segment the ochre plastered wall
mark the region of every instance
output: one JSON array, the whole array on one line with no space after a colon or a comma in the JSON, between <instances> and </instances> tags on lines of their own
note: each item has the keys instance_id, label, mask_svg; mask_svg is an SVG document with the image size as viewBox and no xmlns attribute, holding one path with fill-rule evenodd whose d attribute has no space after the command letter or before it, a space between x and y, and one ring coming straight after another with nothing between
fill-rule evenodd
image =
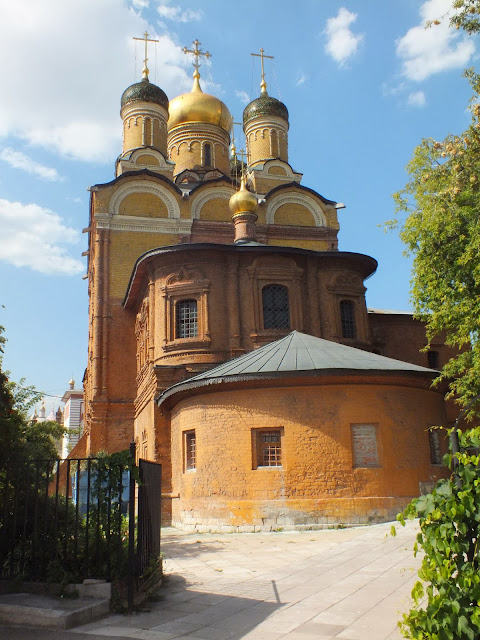
<instances>
[{"instance_id":1,"label":"ochre plastered wall","mask_svg":"<svg viewBox=\"0 0 480 640\"><path fill-rule=\"evenodd\" d=\"M443 476L443 468L430 464L427 427L445 417L442 396L430 390L393 384L356 384L358 378L342 384L319 383L310 387L293 386L286 388L228 390L196 396L180 402L172 411L172 490L181 497L173 502L173 522L182 526L218 527L244 525L272 528L304 524L363 523L378 519L394 518L397 511L419 493L419 482L432 482ZM282 448L283 463L281 468L252 468L252 429L277 428L283 429ZM353 468L351 424L376 425L379 460L379 468ZM196 471L184 471L182 433L192 429L196 432L197 466Z\"/></svg>"},{"instance_id":2,"label":"ochre plastered wall","mask_svg":"<svg viewBox=\"0 0 480 640\"><path fill-rule=\"evenodd\" d=\"M164 201L154 194L146 193L131 193L124 198L121 203L119 209L119 215L137 216L139 217L154 218L158 217L163 218L168 218L168 209Z\"/></svg>"}]
</instances>

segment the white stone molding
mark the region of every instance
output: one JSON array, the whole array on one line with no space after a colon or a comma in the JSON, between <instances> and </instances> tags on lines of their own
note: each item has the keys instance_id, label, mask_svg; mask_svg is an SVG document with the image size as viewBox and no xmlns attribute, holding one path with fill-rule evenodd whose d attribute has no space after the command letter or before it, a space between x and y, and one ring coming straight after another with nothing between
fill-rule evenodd
<instances>
[{"instance_id":1,"label":"white stone molding","mask_svg":"<svg viewBox=\"0 0 480 640\"><path fill-rule=\"evenodd\" d=\"M191 216L192 220L200 219L200 213L203 207L208 201L213 199L222 198L226 200L226 206L228 210L228 202L230 198L235 192L234 188L222 187L210 187L210 188L203 190L193 198L191 206Z\"/></svg>"},{"instance_id":2,"label":"white stone molding","mask_svg":"<svg viewBox=\"0 0 480 640\"><path fill-rule=\"evenodd\" d=\"M306 194L296 193L291 193L287 194L280 194L276 196L269 202L267 200L266 219L266 224L274 224L275 214L280 207L285 204L298 204L306 208L312 215L315 221L316 226L321 227L325 227L327 226L324 212L321 207L313 198Z\"/></svg>"},{"instance_id":3,"label":"white stone molding","mask_svg":"<svg viewBox=\"0 0 480 640\"><path fill-rule=\"evenodd\" d=\"M118 231L134 231L150 233L174 234L187 235L191 233L192 221L188 219L148 218L143 218L136 216L114 216L104 213L97 213L95 216L96 225L98 229L108 229Z\"/></svg>"},{"instance_id":4,"label":"white stone molding","mask_svg":"<svg viewBox=\"0 0 480 640\"><path fill-rule=\"evenodd\" d=\"M263 163L256 165L253 169L254 172L262 173L262 178L284 179L288 178L290 182L291 181L299 181L299 176L301 177L303 175L293 171L290 165L287 163L277 159L268 160ZM286 173L280 175L278 174L270 173L270 169L274 168L276 167L283 169Z\"/></svg>"},{"instance_id":5,"label":"white stone molding","mask_svg":"<svg viewBox=\"0 0 480 640\"><path fill-rule=\"evenodd\" d=\"M148 156L154 158L156 162L151 164L146 166L151 166L157 169L168 170L172 168L172 164L167 163L163 155L159 152L154 149L146 148L140 148L133 151L129 160L130 163L137 164L137 159L141 156Z\"/></svg>"},{"instance_id":6,"label":"white stone molding","mask_svg":"<svg viewBox=\"0 0 480 640\"><path fill-rule=\"evenodd\" d=\"M148 193L156 196L167 206L168 212L168 218L175 219L180 219L180 208L175 196L168 191L163 185L155 183L147 182L143 180L135 180L121 186L115 191L110 200L109 205L109 216L118 216L121 203L125 197L134 193Z\"/></svg>"}]
</instances>

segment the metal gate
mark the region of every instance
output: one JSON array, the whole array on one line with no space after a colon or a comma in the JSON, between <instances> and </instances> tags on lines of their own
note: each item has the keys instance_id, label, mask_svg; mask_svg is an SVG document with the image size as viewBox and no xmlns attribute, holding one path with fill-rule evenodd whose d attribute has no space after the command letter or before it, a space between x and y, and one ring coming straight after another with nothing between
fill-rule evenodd
<instances>
[{"instance_id":1,"label":"metal gate","mask_svg":"<svg viewBox=\"0 0 480 640\"><path fill-rule=\"evenodd\" d=\"M144 574L152 558L158 558L160 553L161 535L161 464L141 459L139 463L139 469L140 483L138 489L138 528L137 551L137 570L140 575Z\"/></svg>"},{"instance_id":2,"label":"metal gate","mask_svg":"<svg viewBox=\"0 0 480 640\"><path fill-rule=\"evenodd\" d=\"M77 582L90 577L112 579L127 579L128 603L132 608L134 594L150 566L160 557L161 494L161 465L141 459L135 468L135 444L130 449L130 455L112 463L112 459L92 458L82 459L9 461L0 470L0 578L27 581Z\"/></svg>"}]
</instances>

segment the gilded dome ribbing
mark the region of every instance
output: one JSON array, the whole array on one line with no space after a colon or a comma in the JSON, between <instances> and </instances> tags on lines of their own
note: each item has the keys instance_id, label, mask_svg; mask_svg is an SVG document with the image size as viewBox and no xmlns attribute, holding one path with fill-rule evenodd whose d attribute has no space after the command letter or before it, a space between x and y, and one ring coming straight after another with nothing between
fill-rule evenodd
<instances>
[{"instance_id":1,"label":"gilded dome ribbing","mask_svg":"<svg viewBox=\"0 0 480 640\"><path fill-rule=\"evenodd\" d=\"M141 81L130 86L123 92L121 99L121 106L122 110L126 104L139 101L147 102L151 102L163 107L164 109L168 111L169 105L169 101L164 91L159 87L148 80L148 78L143 78Z\"/></svg>"},{"instance_id":2,"label":"gilded dome ribbing","mask_svg":"<svg viewBox=\"0 0 480 640\"><path fill-rule=\"evenodd\" d=\"M191 92L177 97L170 101L169 108L169 112L168 129L170 130L180 124L195 122L213 124L219 126L230 135L233 121L231 114L225 104L217 98L203 92L198 81L198 77L194 77L194 83Z\"/></svg>"},{"instance_id":3,"label":"gilded dome ribbing","mask_svg":"<svg viewBox=\"0 0 480 640\"><path fill-rule=\"evenodd\" d=\"M245 108L243 114L243 124L245 125L250 121L258 117L264 117L275 116L280 117L288 123L289 116L287 107L279 100L268 95L267 91L262 91L260 96L249 103Z\"/></svg>"}]
</instances>

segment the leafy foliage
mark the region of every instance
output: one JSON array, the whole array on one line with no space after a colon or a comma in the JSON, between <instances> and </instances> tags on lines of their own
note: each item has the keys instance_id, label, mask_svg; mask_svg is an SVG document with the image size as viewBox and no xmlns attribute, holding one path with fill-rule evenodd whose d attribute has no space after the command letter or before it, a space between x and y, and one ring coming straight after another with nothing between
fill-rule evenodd
<instances>
[{"instance_id":1,"label":"leafy foliage","mask_svg":"<svg viewBox=\"0 0 480 640\"><path fill-rule=\"evenodd\" d=\"M451 135L441 142L425 138L416 149L408 166L409 180L405 188L394 195L398 214L408 214L402 225L395 220L393 224L401 226L400 235L414 259L412 293L415 314L425 322L429 341L444 331L447 344L459 350L458 355L450 360L442 371L441 378L449 380L451 390L463 405L468 404L480 391L480 262L477 256L480 243L480 106L477 102L480 90L480 77L470 69L466 73L474 90L471 107L471 124L462 135Z\"/></svg>"},{"instance_id":2,"label":"leafy foliage","mask_svg":"<svg viewBox=\"0 0 480 640\"><path fill-rule=\"evenodd\" d=\"M462 28L464 30L469 34L480 32L480 22L479 18L480 10L480 0L455 0L453 4L454 13L450 20L450 24L458 29Z\"/></svg>"},{"instance_id":3,"label":"leafy foliage","mask_svg":"<svg viewBox=\"0 0 480 640\"><path fill-rule=\"evenodd\" d=\"M393 221L414 260L412 295L415 314L425 322L429 342L441 333L457 353L444 367L439 378L449 381L450 393L463 407L457 419L464 416L473 424L478 420L480 399L480 144L480 76L471 69L464 72L474 90L470 105L471 123L461 135L448 135L443 141L424 139L416 149L408 166L409 180L405 188L394 195L398 215L407 215L403 222ZM476 426L460 434L459 447L444 458L453 473L449 479L440 481L432 493L414 500L397 519L404 525L406 518L419 518L420 529L415 546L415 554L421 548L424 553L418 579L413 589L414 608L402 618L401 628L405 637L417 640L478 640L480 636L480 576L479 567L480 503L480 427ZM480 32L480 0L454 0L450 12L426 25L432 28L446 18L452 26L471 34Z\"/></svg>"},{"instance_id":4,"label":"leafy foliage","mask_svg":"<svg viewBox=\"0 0 480 640\"><path fill-rule=\"evenodd\" d=\"M135 461L128 450L91 459L73 460L62 465L54 461L26 461L7 464L4 468L7 474L0 474L0 512L4 515L0 520L0 574L25 580L46 580L60 583L77 582L89 577L117 578L126 576L128 555L128 490L130 473L136 473Z\"/></svg>"},{"instance_id":5,"label":"leafy foliage","mask_svg":"<svg viewBox=\"0 0 480 640\"><path fill-rule=\"evenodd\" d=\"M54 443L65 434L63 427L56 422L51 421L39 422L32 422L28 416L31 409L43 396L31 386L26 387L23 378L18 385L8 378L8 372L2 370L2 355L5 342L3 334L3 327L0 326L0 470L7 460L17 459L18 460L40 458L45 459L58 458Z\"/></svg>"},{"instance_id":6,"label":"leafy foliage","mask_svg":"<svg viewBox=\"0 0 480 640\"><path fill-rule=\"evenodd\" d=\"M419 578L412 591L415 606L409 613L404 615L401 627L405 637L417 640L474 640L480 638L480 574L479 570L480 552L479 546L480 526L480 426L460 434L460 453L447 455L445 461L453 470L453 462L457 462L455 471L450 478L439 482L433 492L414 500L397 518L401 524L405 525L405 518L419 518L420 531L414 549L416 555L420 546L425 553L419 572Z\"/></svg>"}]
</instances>

